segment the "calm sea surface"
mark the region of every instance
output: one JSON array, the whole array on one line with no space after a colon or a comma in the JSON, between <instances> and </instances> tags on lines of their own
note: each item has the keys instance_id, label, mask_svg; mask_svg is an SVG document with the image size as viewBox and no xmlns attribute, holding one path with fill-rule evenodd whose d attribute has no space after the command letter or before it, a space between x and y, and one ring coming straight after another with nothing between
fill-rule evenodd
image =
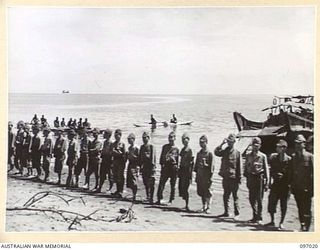
<instances>
[{"instance_id":1,"label":"calm sea surface","mask_svg":"<svg viewBox=\"0 0 320 250\"><path fill-rule=\"evenodd\" d=\"M161 146L167 142L167 137L173 127L159 127L153 131L149 128L137 128L132 124L148 122L152 113L158 121L169 121L173 113L177 115L178 121L193 121L192 126L178 126L175 130L177 134L177 145L181 147L181 135L185 132L189 132L191 139L190 144L195 152L199 150L198 139L202 134L206 134L209 139L209 147L212 151L221 141L225 137L231 132L238 132L233 117L233 111L239 111L251 120L263 121L267 115L260 110L270 105L272 101L272 96L268 95L224 95L196 96L132 95L80 94L9 94L9 119L15 123L20 120L26 121L30 122L35 113L40 117L43 113L52 127L55 116L64 117L67 122L71 117L78 120L80 117L88 119L92 127L98 127L102 129L109 128L113 130L119 128L123 130L123 138L125 142L128 134L132 132L136 134L136 143L140 146L142 131L147 131L151 132L151 141L156 147L158 154L160 154Z\"/></svg>"}]
</instances>

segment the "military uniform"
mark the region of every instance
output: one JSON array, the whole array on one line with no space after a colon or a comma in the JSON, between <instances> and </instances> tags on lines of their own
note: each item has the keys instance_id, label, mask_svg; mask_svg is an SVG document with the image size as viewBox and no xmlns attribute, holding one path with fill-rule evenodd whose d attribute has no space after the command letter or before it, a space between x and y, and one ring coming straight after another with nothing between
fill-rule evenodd
<instances>
[{"instance_id":1,"label":"military uniform","mask_svg":"<svg viewBox=\"0 0 320 250\"><path fill-rule=\"evenodd\" d=\"M31 151L31 155L32 167L36 169L38 177L41 175L41 139L38 134L37 134L33 136L31 140L31 145L30 147Z\"/></svg>"},{"instance_id":2,"label":"military uniform","mask_svg":"<svg viewBox=\"0 0 320 250\"><path fill-rule=\"evenodd\" d=\"M137 189L137 180L139 173L139 149L137 146L133 145L134 146L129 146L127 154L128 161L127 176L127 187L133 189Z\"/></svg>"},{"instance_id":3,"label":"military uniform","mask_svg":"<svg viewBox=\"0 0 320 250\"><path fill-rule=\"evenodd\" d=\"M96 189L98 185L98 173L101 160L100 155L101 157L102 144L100 140L99 139L95 139L92 141L90 141L89 146L89 163L88 170L86 176L86 182L89 186L89 182L91 174L94 173L96 178Z\"/></svg>"},{"instance_id":4,"label":"military uniform","mask_svg":"<svg viewBox=\"0 0 320 250\"><path fill-rule=\"evenodd\" d=\"M41 146L41 152L43 160L42 163L42 167L45 173L45 180L44 178L45 182L49 176L49 170L51 158L52 157L53 145L52 139L48 137L45 137L43 144Z\"/></svg>"},{"instance_id":5,"label":"military uniform","mask_svg":"<svg viewBox=\"0 0 320 250\"><path fill-rule=\"evenodd\" d=\"M194 171L196 172L197 194L204 199L212 198L212 194L211 187L213 181L214 165L213 156L211 152L210 153L208 149L205 150L201 149L197 154Z\"/></svg>"},{"instance_id":6,"label":"military uniform","mask_svg":"<svg viewBox=\"0 0 320 250\"><path fill-rule=\"evenodd\" d=\"M89 157L88 153L89 155L89 139L87 138L82 138L80 142L80 156L77 163L75 171L76 176L78 176L81 174L82 170L83 169L84 169L84 173L86 176L87 169L88 167Z\"/></svg>"},{"instance_id":7,"label":"military uniform","mask_svg":"<svg viewBox=\"0 0 320 250\"><path fill-rule=\"evenodd\" d=\"M268 212L273 214L276 213L276 209L278 201L280 200L281 210L284 215L287 209L287 203L289 196L289 187L292 169L291 161L291 157L284 153L282 160L279 153L275 153L270 156L270 177L272 178L273 182L271 185L270 189L268 207Z\"/></svg>"},{"instance_id":8,"label":"military uniform","mask_svg":"<svg viewBox=\"0 0 320 250\"><path fill-rule=\"evenodd\" d=\"M116 142L116 141L112 143L112 168L114 180L117 186L117 190L116 193L121 194L122 194L124 186L124 174L126 159L126 153L125 144L122 142Z\"/></svg>"},{"instance_id":9,"label":"military uniform","mask_svg":"<svg viewBox=\"0 0 320 250\"><path fill-rule=\"evenodd\" d=\"M178 186L179 192L179 196L186 200L190 197L188 191L190 184L192 180L192 176L193 166L194 162L193 161L194 159L192 151L189 146L182 148L182 149L180 153L180 166L178 172L179 181Z\"/></svg>"},{"instance_id":10,"label":"military uniform","mask_svg":"<svg viewBox=\"0 0 320 250\"><path fill-rule=\"evenodd\" d=\"M139 159L144 186L145 186L147 199L153 203L153 199L155 187L155 182L156 162L156 152L154 146L150 144L146 144L148 145L141 145L139 155Z\"/></svg>"},{"instance_id":11,"label":"military uniform","mask_svg":"<svg viewBox=\"0 0 320 250\"><path fill-rule=\"evenodd\" d=\"M15 149L14 145L15 137L14 132L13 134L12 130L9 130L8 133L8 156L7 163L9 166L11 171L13 169L14 165L14 153Z\"/></svg>"},{"instance_id":12,"label":"military uniform","mask_svg":"<svg viewBox=\"0 0 320 250\"><path fill-rule=\"evenodd\" d=\"M299 216L300 223L305 226L308 231L310 226L312 216L311 211L311 207L314 188L313 183L313 170L314 164L313 159L313 155L307 151L303 150L302 155L295 153L292 156L292 171L291 188L297 204Z\"/></svg>"},{"instance_id":13,"label":"military uniform","mask_svg":"<svg viewBox=\"0 0 320 250\"><path fill-rule=\"evenodd\" d=\"M100 183L99 188L101 189L103 185L107 175L108 175L108 178L110 187L112 186L113 182L112 160L112 142L109 140L105 140L103 144L101 155L102 160L100 168Z\"/></svg>"},{"instance_id":14,"label":"military uniform","mask_svg":"<svg viewBox=\"0 0 320 250\"><path fill-rule=\"evenodd\" d=\"M73 185L72 180L72 176L74 171L75 173L75 167L77 162L78 156L78 143L74 137L73 139L69 141L69 144L67 152L68 157L67 160L66 164L68 165L68 175L66 183L66 187L67 186Z\"/></svg>"},{"instance_id":15,"label":"military uniform","mask_svg":"<svg viewBox=\"0 0 320 250\"><path fill-rule=\"evenodd\" d=\"M22 149L21 156L21 167L24 168L30 167L30 155L29 151L31 140L31 134L30 136L29 132L24 132L23 135Z\"/></svg>"},{"instance_id":16,"label":"military uniform","mask_svg":"<svg viewBox=\"0 0 320 250\"><path fill-rule=\"evenodd\" d=\"M55 173L61 174L61 173L63 166L64 161L66 157L65 154L65 152L67 148L67 144L66 139L61 136L61 137L56 139L53 151L55 159L54 170Z\"/></svg>"},{"instance_id":17,"label":"military uniform","mask_svg":"<svg viewBox=\"0 0 320 250\"><path fill-rule=\"evenodd\" d=\"M258 221L262 220L262 203L265 185L268 183L269 175L269 171L267 163L267 158L265 154L259 151L255 154L252 152L246 155L246 159L244 169L244 175L247 179L247 185L249 192L249 199L253 212L253 220Z\"/></svg>"},{"instance_id":18,"label":"military uniform","mask_svg":"<svg viewBox=\"0 0 320 250\"><path fill-rule=\"evenodd\" d=\"M21 159L22 161L23 142L23 135L24 133L23 129L20 129L17 133L15 137L14 145L15 147L15 156L14 161L16 169L19 170L20 173L22 173L22 165Z\"/></svg>"},{"instance_id":19,"label":"military uniform","mask_svg":"<svg viewBox=\"0 0 320 250\"><path fill-rule=\"evenodd\" d=\"M225 214L228 215L229 213L229 203L230 195L233 194L234 204L234 212L236 217L240 212L239 208L238 197L237 193L239 188L239 184L241 180L241 172L242 164L240 152L233 148L227 147L224 149L222 149L222 146L219 146L215 149L214 154L219 157L222 157L221 162L221 166L219 174L223 179L222 184L224 191L223 197Z\"/></svg>"},{"instance_id":20,"label":"military uniform","mask_svg":"<svg viewBox=\"0 0 320 250\"><path fill-rule=\"evenodd\" d=\"M170 183L171 189L169 202L173 202L175 195L175 188L178 170L179 156L179 149L174 145L166 144L162 147L162 151L160 157L160 164L162 168L161 169L160 178L157 195L158 201L162 200L163 198L163 192L167 181L170 177Z\"/></svg>"}]
</instances>

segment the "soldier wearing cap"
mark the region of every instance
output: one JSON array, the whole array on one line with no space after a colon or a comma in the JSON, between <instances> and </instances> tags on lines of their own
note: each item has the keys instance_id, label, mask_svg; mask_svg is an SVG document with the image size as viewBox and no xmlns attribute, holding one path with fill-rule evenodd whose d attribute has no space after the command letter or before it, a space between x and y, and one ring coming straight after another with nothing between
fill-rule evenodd
<instances>
[{"instance_id":1,"label":"soldier wearing cap","mask_svg":"<svg viewBox=\"0 0 320 250\"><path fill-rule=\"evenodd\" d=\"M17 124L17 131L14 142L15 151L15 155L14 160L15 166L18 171L18 172L14 174L18 174L22 175L23 171L21 163L22 159L23 144L24 130L24 123L23 121L19 121Z\"/></svg>"},{"instance_id":2,"label":"soldier wearing cap","mask_svg":"<svg viewBox=\"0 0 320 250\"><path fill-rule=\"evenodd\" d=\"M44 141L42 145L41 146L41 152L43 160L42 161L42 167L45 173L44 182L45 182L49 181L49 177L50 171L49 172L50 163L52 155L53 149L53 144L52 140L49 136L50 132L51 132L50 128L44 127L43 129Z\"/></svg>"},{"instance_id":3,"label":"soldier wearing cap","mask_svg":"<svg viewBox=\"0 0 320 250\"><path fill-rule=\"evenodd\" d=\"M116 184L117 188L116 192L112 193L112 195L118 198L121 198L124 186L124 174L126 159L126 149L125 145L121 140L122 132L120 129L116 129L114 134L115 140L112 144L112 162L113 168L112 166L114 180Z\"/></svg>"},{"instance_id":4,"label":"soldier wearing cap","mask_svg":"<svg viewBox=\"0 0 320 250\"><path fill-rule=\"evenodd\" d=\"M264 191L267 191L269 179L269 171L267 162L267 158L265 154L259 151L261 144L261 140L258 136L252 139L252 152L246 155L246 159L244 167L244 175L247 179L247 185L249 192L249 201L253 211L253 218L248 222L262 224L262 203Z\"/></svg>"},{"instance_id":5,"label":"soldier wearing cap","mask_svg":"<svg viewBox=\"0 0 320 250\"><path fill-rule=\"evenodd\" d=\"M76 135L76 133L74 130L70 130L68 135L69 139L67 154L68 155L66 163L68 167L68 176L66 182L66 186L68 187L73 186L73 172L75 172L75 167L77 163L78 155L79 148L77 140L75 139Z\"/></svg>"},{"instance_id":6,"label":"soldier wearing cap","mask_svg":"<svg viewBox=\"0 0 320 250\"><path fill-rule=\"evenodd\" d=\"M199 140L199 142L201 149L197 154L196 159L194 171L196 172L197 194L201 197L202 201L202 207L201 212L210 213L210 207L212 194L211 187L213 181L214 165L213 154L209 151L207 147L208 139L206 135L202 135Z\"/></svg>"},{"instance_id":7,"label":"soldier wearing cap","mask_svg":"<svg viewBox=\"0 0 320 250\"><path fill-rule=\"evenodd\" d=\"M12 129L13 125L12 122L8 122L8 157L7 161L8 167L9 167L8 172L12 171L14 167L14 159L15 145L14 147L15 136L13 132L12 133Z\"/></svg>"},{"instance_id":8,"label":"soldier wearing cap","mask_svg":"<svg viewBox=\"0 0 320 250\"><path fill-rule=\"evenodd\" d=\"M31 156L32 167L36 169L37 173L37 177L39 180L41 173L41 139L39 135L39 132L40 130L38 125L36 125L32 127L33 133L33 137L32 137L30 146Z\"/></svg>"},{"instance_id":9,"label":"soldier wearing cap","mask_svg":"<svg viewBox=\"0 0 320 250\"><path fill-rule=\"evenodd\" d=\"M30 148L31 138L30 131L30 127L29 125L25 125L24 127L24 131L22 140L21 163L21 168L22 172L24 167L25 168L27 169L27 176L31 176L32 174L31 162L29 161L31 160L30 155Z\"/></svg>"},{"instance_id":10,"label":"soldier wearing cap","mask_svg":"<svg viewBox=\"0 0 320 250\"><path fill-rule=\"evenodd\" d=\"M174 199L175 197L175 188L178 170L179 158L179 150L177 146L175 146L175 144L176 136L174 132L170 132L168 138L169 143L164 145L161 152L160 159L161 171L160 178L157 195L157 204L161 205L161 201L163 198L163 192L167 181L170 177L170 185L171 189L170 196L168 204L170 205Z\"/></svg>"},{"instance_id":11,"label":"soldier wearing cap","mask_svg":"<svg viewBox=\"0 0 320 250\"><path fill-rule=\"evenodd\" d=\"M87 172L89 160L89 141L87 131L84 127L84 129L80 131L82 132L81 135L82 137L80 141L80 148L79 146L80 152L80 156L78 160L77 164L75 168L75 187L78 187L80 175L83 169L85 177Z\"/></svg>"},{"instance_id":12,"label":"soldier wearing cap","mask_svg":"<svg viewBox=\"0 0 320 250\"><path fill-rule=\"evenodd\" d=\"M100 131L98 128L94 128L92 132L94 137L93 141L90 141L88 149L89 153L89 163L88 170L86 174L86 179L85 183L87 183L82 187L85 189L89 189L90 187L90 177L93 172L95 176L95 187L92 191L96 191L98 187L99 181L99 168L101 161L101 154L102 146L103 146L101 142L98 138Z\"/></svg>"},{"instance_id":13,"label":"soldier wearing cap","mask_svg":"<svg viewBox=\"0 0 320 250\"><path fill-rule=\"evenodd\" d=\"M133 193L133 201L137 200L136 199L137 189L138 191L137 181L139 173L139 148L134 144L135 140L135 135L131 132L128 137L128 141L129 145L127 153L126 151L128 161L127 174L127 187L131 189Z\"/></svg>"},{"instance_id":14,"label":"soldier wearing cap","mask_svg":"<svg viewBox=\"0 0 320 250\"><path fill-rule=\"evenodd\" d=\"M274 219L274 214L276 213L276 209L278 201L280 200L281 212L281 217L279 225L279 229L284 229L283 224L285 217L287 209L287 203L289 196L289 187L290 177L292 169L291 161L291 157L286 154L286 150L288 146L287 142L281 139L277 144L277 153L271 154L270 159L270 179L269 183L270 189L268 205L268 211L270 215L271 219L270 223L266 224L266 226L275 226Z\"/></svg>"},{"instance_id":15,"label":"soldier wearing cap","mask_svg":"<svg viewBox=\"0 0 320 250\"><path fill-rule=\"evenodd\" d=\"M109 186L109 190L111 190L113 186L113 182L112 165L112 143L110 139L112 135L112 131L110 129L106 129L104 132L104 137L105 141L103 142L103 146L102 150L101 155L102 160L100 168L100 182L99 187L96 192L101 192L101 189L106 179L106 178L108 174Z\"/></svg>"},{"instance_id":16,"label":"soldier wearing cap","mask_svg":"<svg viewBox=\"0 0 320 250\"><path fill-rule=\"evenodd\" d=\"M146 190L146 201L147 201L151 204L153 204L153 200L155 185L156 160L156 152L155 147L151 144L150 143L149 144L150 136L147 132L143 132L142 136L143 144L140 148L139 157L139 163L141 167L141 171L144 185Z\"/></svg>"},{"instance_id":17,"label":"soldier wearing cap","mask_svg":"<svg viewBox=\"0 0 320 250\"><path fill-rule=\"evenodd\" d=\"M62 128L57 128L57 138L55 142L53 152L55 159L54 168L54 172L58 174L58 180L56 184L59 185L61 184L61 174L63 166L66 156L65 154L67 149L67 142L65 138L64 138L62 134L63 132Z\"/></svg>"},{"instance_id":18,"label":"soldier wearing cap","mask_svg":"<svg viewBox=\"0 0 320 250\"><path fill-rule=\"evenodd\" d=\"M238 192L239 186L241 182L242 163L241 156L240 152L234 148L234 144L236 140L236 136L234 134L230 134L214 151L214 154L219 157L222 157L221 162L221 166L219 174L223 179L222 184L224 191L223 197L224 207L224 213L220 217L229 217L229 203L230 195L233 194L234 206L234 215L235 215L234 219L237 220L239 216Z\"/></svg>"},{"instance_id":19,"label":"soldier wearing cap","mask_svg":"<svg viewBox=\"0 0 320 250\"><path fill-rule=\"evenodd\" d=\"M179 191L179 195L183 200L184 198L186 204L185 208L188 212L189 210L189 194L188 190L192 180L192 175L194 162L194 158L193 153L189 145L190 136L186 133L185 132L182 136L182 142L184 146L183 147L180 152L180 164L178 172L179 181L178 185Z\"/></svg>"},{"instance_id":20,"label":"soldier wearing cap","mask_svg":"<svg viewBox=\"0 0 320 250\"><path fill-rule=\"evenodd\" d=\"M311 207L314 188L313 183L313 168L314 164L313 159L313 155L305 150L305 146L306 140L304 136L300 134L296 137L295 142L295 152L292 156L292 168L291 189L296 201L298 209L299 217L300 222L302 231L309 231L312 217L311 211Z\"/></svg>"}]
</instances>

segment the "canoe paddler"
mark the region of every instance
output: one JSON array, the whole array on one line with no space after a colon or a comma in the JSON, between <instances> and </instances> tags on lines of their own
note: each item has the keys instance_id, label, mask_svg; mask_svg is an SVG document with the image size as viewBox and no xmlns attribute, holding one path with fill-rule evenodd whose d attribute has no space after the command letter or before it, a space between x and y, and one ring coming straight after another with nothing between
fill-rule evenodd
<instances>
[{"instance_id":1,"label":"canoe paddler","mask_svg":"<svg viewBox=\"0 0 320 250\"><path fill-rule=\"evenodd\" d=\"M151 114L150 119L151 119L150 124L154 125L158 124L157 123L156 119L153 117L153 114Z\"/></svg>"},{"instance_id":2,"label":"canoe paddler","mask_svg":"<svg viewBox=\"0 0 320 250\"><path fill-rule=\"evenodd\" d=\"M177 123L177 119L175 115L176 114L173 114L171 119L170 122L171 123L177 124L175 123Z\"/></svg>"}]
</instances>

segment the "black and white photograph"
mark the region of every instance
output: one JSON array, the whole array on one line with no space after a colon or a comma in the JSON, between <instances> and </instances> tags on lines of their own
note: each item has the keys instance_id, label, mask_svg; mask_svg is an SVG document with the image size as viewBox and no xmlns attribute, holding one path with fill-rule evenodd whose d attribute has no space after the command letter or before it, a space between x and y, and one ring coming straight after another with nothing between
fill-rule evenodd
<instances>
[{"instance_id":1,"label":"black and white photograph","mask_svg":"<svg viewBox=\"0 0 320 250\"><path fill-rule=\"evenodd\" d=\"M303 234L315 232L314 199L314 159L313 155L316 22L316 7L307 6L117 7L12 6L7 8L8 105L7 114L8 133L6 151L7 172L5 232L238 232L297 232Z\"/></svg>"}]
</instances>

